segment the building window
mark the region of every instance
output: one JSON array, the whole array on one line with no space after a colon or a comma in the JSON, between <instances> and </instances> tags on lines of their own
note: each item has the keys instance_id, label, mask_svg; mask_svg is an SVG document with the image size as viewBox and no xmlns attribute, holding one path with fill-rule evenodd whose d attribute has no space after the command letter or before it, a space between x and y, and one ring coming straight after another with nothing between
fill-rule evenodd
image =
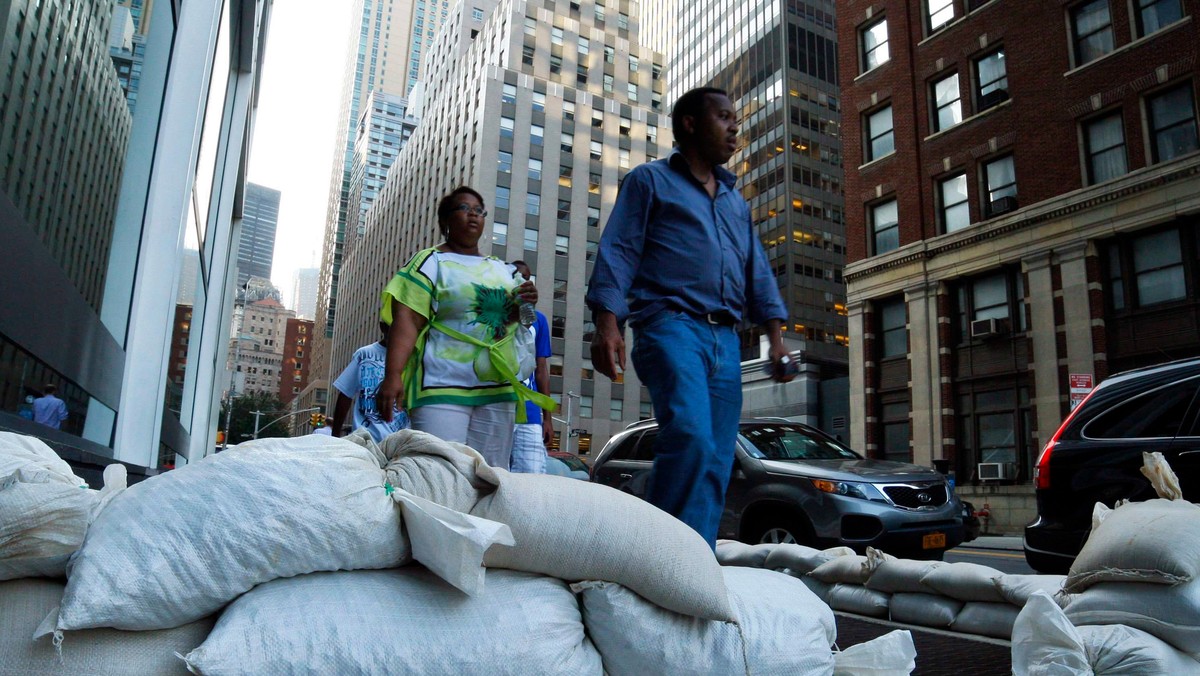
<instances>
[{"instance_id":1,"label":"building window","mask_svg":"<svg viewBox=\"0 0 1200 676\"><path fill-rule=\"evenodd\" d=\"M959 342L972 341L971 322L990 319L1000 321L1002 329L1023 332L1029 328L1025 300L1024 277L1018 270L1005 269L982 276L965 280L957 287L957 303Z\"/></svg>"},{"instance_id":2,"label":"building window","mask_svg":"<svg viewBox=\"0 0 1200 676\"><path fill-rule=\"evenodd\" d=\"M905 402L895 402L882 404L881 417L883 440L882 457L886 460L898 462L908 462L912 460L910 436L909 404Z\"/></svg>"},{"instance_id":3,"label":"building window","mask_svg":"<svg viewBox=\"0 0 1200 676\"><path fill-rule=\"evenodd\" d=\"M989 215L994 216L1013 210L1017 205L1017 189L1013 156L1009 155L984 163L984 172L985 191L987 202L985 206Z\"/></svg>"},{"instance_id":4,"label":"building window","mask_svg":"<svg viewBox=\"0 0 1200 676\"><path fill-rule=\"evenodd\" d=\"M962 112L958 73L955 72L934 82L932 86L932 92L935 106L934 131L942 131L962 122Z\"/></svg>"},{"instance_id":5,"label":"building window","mask_svg":"<svg viewBox=\"0 0 1200 676\"><path fill-rule=\"evenodd\" d=\"M565 301L567 296L568 284L567 280L563 279L556 279L554 281L554 288L553 292L554 300L561 300Z\"/></svg>"},{"instance_id":6,"label":"building window","mask_svg":"<svg viewBox=\"0 0 1200 676\"><path fill-rule=\"evenodd\" d=\"M627 95L631 103L636 103L638 100L638 85L634 82L627 82Z\"/></svg>"},{"instance_id":7,"label":"building window","mask_svg":"<svg viewBox=\"0 0 1200 676\"><path fill-rule=\"evenodd\" d=\"M522 49L522 63L525 65L532 65L533 63L535 48L529 45L524 45Z\"/></svg>"},{"instance_id":8,"label":"building window","mask_svg":"<svg viewBox=\"0 0 1200 676\"><path fill-rule=\"evenodd\" d=\"M939 30L955 18L955 9L953 0L927 0L927 9L928 29L931 33Z\"/></svg>"},{"instance_id":9,"label":"building window","mask_svg":"<svg viewBox=\"0 0 1200 676\"><path fill-rule=\"evenodd\" d=\"M572 187L572 179L573 167L568 164L560 164L560 171L558 183L561 187L568 188Z\"/></svg>"},{"instance_id":10,"label":"building window","mask_svg":"<svg viewBox=\"0 0 1200 676\"><path fill-rule=\"evenodd\" d=\"M1114 310L1147 306L1189 298L1187 287L1187 259L1184 252L1195 248L1187 245L1178 228L1135 237L1119 239L1106 247L1109 296ZM1190 265L1196 275L1196 259L1192 259Z\"/></svg>"},{"instance_id":11,"label":"building window","mask_svg":"<svg viewBox=\"0 0 1200 676\"><path fill-rule=\"evenodd\" d=\"M1136 0L1137 10L1138 36L1148 35L1182 19L1183 14L1180 0Z\"/></svg>"},{"instance_id":12,"label":"building window","mask_svg":"<svg viewBox=\"0 0 1200 676\"><path fill-rule=\"evenodd\" d=\"M564 101L562 107L563 119L566 121L574 121L575 103L568 101Z\"/></svg>"},{"instance_id":13,"label":"building window","mask_svg":"<svg viewBox=\"0 0 1200 676\"><path fill-rule=\"evenodd\" d=\"M976 93L979 113L1001 103L1009 98L1004 50L1000 49L982 57L975 62L977 88Z\"/></svg>"},{"instance_id":14,"label":"building window","mask_svg":"<svg viewBox=\"0 0 1200 676\"><path fill-rule=\"evenodd\" d=\"M615 62L615 49L609 45L605 45L603 49L604 53L604 59L605 63L614 64Z\"/></svg>"},{"instance_id":15,"label":"building window","mask_svg":"<svg viewBox=\"0 0 1200 676\"><path fill-rule=\"evenodd\" d=\"M477 21L482 21L484 17L483 9L476 7L472 7L472 18Z\"/></svg>"},{"instance_id":16,"label":"building window","mask_svg":"<svg viewBox=\"0 0 1200 676\"><path fill-rule=\"evenodd\" d=\"M540 215L540 195L535 193L527 193L526 208L526 213L530 215Z\"/></svg>"},{"instance_id":17,"label":"building window","mask_svg":"<svg viewBox=\"0 0 1200 676\"><path fill-rule=\"evenodd\" d=\"M598 141L590 141L590 158L596 160L600 160L602 156L602 142Z\"/></svg>"},{"instance_id":18,"label":"building window","mask_svg":"<svg viewBox=\"0 0 1200 676\"><path fill-rule=\"evenodd\" d=\"M539 232L536 228L527 228L524 230L523 241L523 247L525 251L536 252L537 248Z\"/></svg>"},{"instance_id":19,"label":"building window","mask_svg":"<svg viewBox=\"0 0 1200 676\"><path fill-rule=\"evenodd\" d=\"M638 71L640 63L638 58L634 55L630 55L629 60L629 72L633 73Z\"/></svg>"},{"instance_id":20,"label":"building window","mask_svg":"<svg viewBox=\"0 0 1200 676\"><path fill-rule=\"evenodd\" d=\"M1074 47L1075 66L1081 66L1109 53L1114 49L1114 35L1108 0L1092 0L1072 8L1070 12Z\"/></svg>"},{"instance_id":21,"label":"building window","mask_svg":"<svg viewBox=\"0 0 1200 676\"><path fill-rule=\"evenodd\" d=\"M580 56L589 54L589 38L585 36L579 36L577 43L578 45L578 52Z\"/></svg>"},{"instance_id":22,"label":"building window","mask_svg":"<svg viewBox=\"0 0 1200 676\"><path fill-rule=\"evenodd\" d=\"M562 56L551 54L549 59L550 69L550 73L555 74L561 73L562 67Z\"/></svg>"},{"instance_id":23,"label":"building window","mask_svg":"<svg viewBox=\"0 0 1200 676\"><path fill-rule=\"evenodd\" d=\"M514 119L502 116L500 123L500 133L502 138L513 138L514 123Z\"/></svg>"},{"instance_id":24,"label":"building window","mask_svg":"<svg viewBox=\"0 0 1200 676\"><path fill-rule=\"evenodd\" d=\"M546 94L542 92L532 92L532 111L536 113L545 111Z\"/></svg>"},{"instance_id":25,"label":"building window","mask_svg":"<svg viewBox=\"0 0 1200 676\"><path fill-rule=\"evenodd\" d=\"M569 133L561 133L560 142L560 148L562 153L569 154L573 153L573 135Z\"/></svg>"},{"instance_id":26,"label":"building window","mask_svg":"<svg viewBox=\"0 0 1200 676\"><path fill-rule=\"evenodd\" d=\"M623 13L618 13L618 30L628 30L629 26L629 18L627 14Z\"/></svg>"},{"instance_id":27,"label":"building window","mask_svg":"<svg viewBox=\"0 0 1200 676\"><path fill-rule=\"evenodd\" d=\"M604 74L602 78L602 88L605 93L613 93L614 75Z\"/></svg>"},{"instance_id":28,"label":"building window","mask_svg":"<svg viewBox=\"0 0 1200 676\"><path fill-rule=\"evenodd\" d=\"M630 156L630 150L621 148L623 149L619 149L619 161L618 166L621 168L629 168L631 159Z\"/></svg>"},{"instance_id":29,"label":"building window","mask_svg":"<svg viewBox=\"0 0 1200 676\"><path fill-rule=\"evenodd\" d=\"M494 245L503 246L507 245L508 224L494 221L492 229L492 240Z\"/></svg>"},{"instance_id":30,"label":"building window","mask_svg":"<svg viewBox=\"0 0 1200 676\"><path fill-rule=\"evenodd\" d=\"M524 20L524 34L529 35L536 35L537 24L535 18L526 16Z\"/></svg>"},{"instance_id":31,"label":"building window","mask_svg":"<svg viewBox=\"0 0 1200 676\"><path fill-rule=\"evenodd\" d=\"M496 207L499 209L508 209L510 205L510 189L507 187L497 186L496 191Z\"/></svg>"},{"instance_id":32,"label":"building window","mask_svg":"<svg viewBox=\"0 0 1200 676\"><path fill-rule=\"evenodd\" d=\"M551 32L551 43L554 45L563 45L563 29L558 27L552 27Z\"/></svg>"},{"instance_id":33,"label":"building window","mask_svg":"<svg viewBox=\"0 0 1200 676\"><path fill-rule=\"evenodd\" d=\"M867 149L869 155L864 159L868 162L894 152L894 145L892 109L890 105L868 115L866 127L868 138Z\"/></svg>"},{"instance_id":34,"label":"building window","mask_svg":"<svg viewBox=\"0 0 1200 676\"><path fill-rule=\"evenodd\" d=\"M555 251L557 256L567 256L569 241L569 236L556 235L555 242Z\"/></svg>"},{"instance_id":35,"label":"building window","mask_svg":"<svg viewBox=\"0 0 1200 676\"><path fill-rule=\"evenodd\" d=\"M600 212L599 208L589 206L587 209L588 227L598 227L600 219Z\"/></svg>"},{"instance_id":36,"label":"building window","mask_svg":"<svg viewBox=\"0 0 1200 676\"><path fill-rule=\"evenodd\" d=\"M534 146L542 146L544 141L544 126L533 124L530 131L530 143Z\"/></svg>"},{"instance_id":37,"label":"building window","mask_svg":"<svg viewBox=\"0 0 1200 676\"><path fill-rule=\"evenodd\" d=\"M603 128L603 111L594 109L592 111L592 128Z\"/></svg>"},{"instance_id":38,"label":"building window","mask_svg":"<svg viewBox=\"0 0 1200 676\"><path fill-rule=\"evenodd\" d=\"M1184 84L1147 98L1147 103L1153 158L1154 163L1167 161L1197 150L1200 145L1198 141L1195 103L1191 85Z\"/></svg>"},{"instance_id":39,"label":"building window","mask_svg":"<svg viewBox=\"0 0 1200 676\"><path fill-rule=\"evenodd\" d=\"M590 194L600 194L600 186L601 178L600 174L594 173L589 173L589 188L588 190Z\"/></svg>"},{"instance_id":40,"label":"building window","mask_svg":"<svg viewBox=\"0 0 1200 676\"><path fill-rule=\"evenodd\" d=\"M1028 479L1032 466L1032 413L1028 387L1021 386L966 393L959 395L957 410L959 414L957 436L961 444L960 464L957 470L961 482L977 476L977 463L1001 463L1014 466L1017 471L1017 480Z\"/></svg>"},{"instance_id":41,"label":"building window","mask_svg":"<svg viewBox=\"0 0 1200 676\"><path fill-rule=\"evenodd\" d=\"M1099 183L1124 175L1128 172L1122 113L1116 113L1084 122L1084 140L1089 185Z\"/></svg>"},{"instance_id":42,"label":"building window","mask_svg":"<svg viewBox=\"0 0 1200 676\"><path fill-rule=\"evenodd\" d=\"M560 221L567 222L570 220L571 206L571 201L559 199L557 206L557 219Z\"/></svg>"},{"instance_id":43,"label":"building window","mask_svg":"<svg viewBox=\"0 0 1200 676\"><path fill-rule=\"evenodd\" d=\"M516 104L516 89L515 85L509 84L504 84L502 90L502 103Z\"/></svg>"},{"instance_id":44,"label":"building window","mask_svg":"<svg viewBox=\"0 0 1200 676\"><path fill-rule=\"evenodd\" d=\"M880 333L880 358L898 357L907 355L908 351L906 321L906 308L902 296L884 301L880 301L877 305L879 313Z\"/></svg>"},{"instance_id":45,"label":"building window","mask_svg":"<svg viewBox=\"0 0 1200 676\"><path fill-rule=\"evenodd\" d=\"M619 135L625 137L630 137L632 123L630 118L625 117L621 117L619 123Z\"/></svg>"},{"instance_id":46,"label":"building window","mask_svg":"<svg viewBox=\"0 0 1200 676\"><path fill-rule=\"evenodd\" d=\"M585 262L594 262L598 252L598 242L587 240L585 254Z\"/></svg>"},{"instance_id":47,"label":"building window","mask_svg":"<svg viewBox=\"0 0 1200 676\"><path fill-rule=\"evenodd\" d=\"M585 418L591 418L593 414L592 412L593 406L593 397L589 395L582 395L580 398L580 417Z\"/></svg>"},{"instance_id":48,"label":"building window","mask_svg":"<svg viewBox=\"0 0 1200 676\"><path fill-rule=\"evenodd\" d=\"M870 207L872 234L873 254L880 254L897 249L899 245L898 222L898 209L897 200L893 199L887 202Z\"/></svg>"},{"instance_id":49,"label":"building window","mask_svg":"<svg viewBox=\"0 0 1200 676\"><path fill-rule=\"evenodd\" d=\"M511 173L512 167L512 153L504 151L499 151L498 156L498 171L502 173Z\"/></svg>"},{"instance_id":50,"label":"building window","mask_svg":"<svg viewBox=\"0 0 1200 676\"><path fill-rule=\"evenodd\" d=\"M861 45L862 72L866 72L888 61L890 57L887 30L887 21L885 17L864 28L860 33Z\"/></svg>"},{"instance_id":51,"label":"building window","mask_svg":"<svg viewBox=\"0 0 1200 676\"><path fill-rule=\"evenodd\" d=\"M619 421L623 419L623 399L617 399L610 399L610 420L615 421Z\"/></svg>"},{"instance_id":52,"label":"building window","mask_svg":"<svg viewBox=\"0 0 1200 676\"><path fill-rule=\"evenodd\" d=\"M965 173L959 174L939 181L940 213L944 233L950 233L967 227L970 223L967 188L967 181Z\"/></svg>"}]
</instances>

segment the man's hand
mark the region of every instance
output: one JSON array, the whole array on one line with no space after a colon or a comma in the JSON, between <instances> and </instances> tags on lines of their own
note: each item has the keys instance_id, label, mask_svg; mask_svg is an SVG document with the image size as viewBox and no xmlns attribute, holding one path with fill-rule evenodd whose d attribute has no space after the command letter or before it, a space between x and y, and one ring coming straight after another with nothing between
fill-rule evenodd
<instances>
[{"instance_id":1,"label":"man's hand","mask_svg":"<svg viewBox=\"0 0 1200 676\"><path fill-rule=\"evenodd\" d=\"M391 422L393 417L393 406L398 410L404 410L404 403L401 397L403 390L403 384L400 378L385 378L377 390L376 397L376 409L378 413L385 422Z\"/></svg>"},{"instance_id":2,"label":"man's hand","mask_svg":"<svg viewBox=\"0 0 1200 676\"><path fill-rule=\"evenodd\" d=\"M542 439L544 446L549 447L553 439L553 424L550 411L542 411Z\"/></svg>"},{"instance_id":3,"label":"man's hand","mask_svg":"<svg viewBox=\"0 0 1200 676\"><path fill-rule=\"evenodd\" d=\"M777 382L782 383L789 382L795 378L797 374L795 370L789 370L791 358L786 348L781 343L777 345L772 345L769 354L772 364L772 379Z\"/></svg>"},{"instance_id":4,"label":"man's hand","mask_svg":"<svg viewBox=\"0 0 1200 676\"><path fill-rule=\"evenodd\" d=\"M616 380L618 366L622 373L625 369L625 345L623 332L619 329L614 313L602 311L596 314L596 328L591 345L591 356L594 368L611 379Z\"/></svg>"}]
</instances>

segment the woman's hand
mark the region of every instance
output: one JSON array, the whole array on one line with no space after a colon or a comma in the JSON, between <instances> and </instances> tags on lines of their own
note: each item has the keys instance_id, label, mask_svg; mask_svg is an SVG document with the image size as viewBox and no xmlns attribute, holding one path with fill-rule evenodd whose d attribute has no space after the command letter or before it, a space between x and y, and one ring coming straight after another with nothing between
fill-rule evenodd
<instances>
[{"instance_id":1,"label":"woman's hand","mask_svg":"<svg viewBox=\"0 0 1200 676\"><path fill-rule=\"evenodd\" d=\"M384 378L377 390L375 399L376 409L382 419L386 422L391 422L393 417L393 407L397 410L404 411L404 402L402 397L403 389L403 383L401 378Z\"/></svg>"},{"instance_id":2,"label":"woman's hand","mask_svg":"<svg viewBox=\"0 0 1200 676\"><path fill-rule=\"evenodd\" d=\"M532 281L527 280L516 288L516 296L521 300L536 305L538 298L538 292L536 287Z\"/></svg>"}]
</instances>

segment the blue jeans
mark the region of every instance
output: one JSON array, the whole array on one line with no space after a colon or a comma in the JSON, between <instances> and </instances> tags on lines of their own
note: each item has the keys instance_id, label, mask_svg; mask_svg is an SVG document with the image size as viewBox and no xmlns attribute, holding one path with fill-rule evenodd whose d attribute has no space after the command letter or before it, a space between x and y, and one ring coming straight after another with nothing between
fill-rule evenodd
<instances>
[{"instance_id":1,"label":"blue jeans","mask_svg":"<svg viewBox=\"0 0 1200 676\"><path fill-rule=\"evenodd\" d=\"M683 312L663 311L634 328L633 362L640 379L649 389L659 430L655 445L655 458L647 493L647 500L691 526L714 547L732 469L742 401L739 339L733 327L713 325Z\"/></svg>"}]
</instances>

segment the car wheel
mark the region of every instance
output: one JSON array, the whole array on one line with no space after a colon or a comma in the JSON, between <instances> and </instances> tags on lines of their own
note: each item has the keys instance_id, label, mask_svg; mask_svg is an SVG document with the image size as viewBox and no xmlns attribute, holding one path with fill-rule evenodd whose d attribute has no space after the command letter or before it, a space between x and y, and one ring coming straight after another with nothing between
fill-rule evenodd
<instances>
[{"instance_id":1,"label":"car wheel","mask_svg":"<svg viewBox=\"0 0 1200 676\"><path fill-rule=\"evenodd\" d=\"M812 534L812 530L805 519L792 515L783 514L766 517L759 521L756 528L750 529L746 541L752 544L792 544L811 545L814 539Z\"/></svg>"}]
</instances>

